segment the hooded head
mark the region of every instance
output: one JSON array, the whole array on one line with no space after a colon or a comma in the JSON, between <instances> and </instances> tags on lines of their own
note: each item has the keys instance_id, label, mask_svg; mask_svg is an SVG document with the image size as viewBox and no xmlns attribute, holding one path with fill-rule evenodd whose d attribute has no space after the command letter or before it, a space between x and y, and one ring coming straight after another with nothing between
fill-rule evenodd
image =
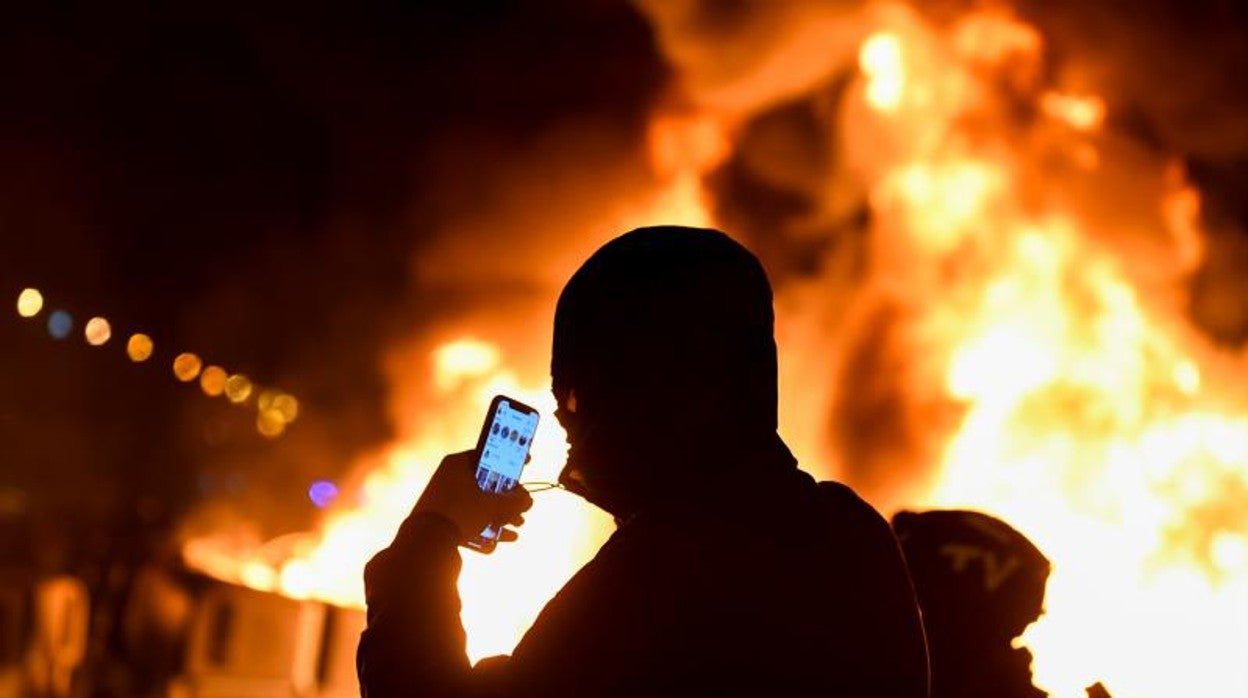
<instances>
[{"instance_id":1,"label":"hooded head","mask_svg":"<svg viewBox=\"0 0 1248 698\"><path fill-rule=\"evenodd\" d=\"M1047 694L1032 686L1032 654L1024 647L1014 647L1013 642L1042 612L1050 563L1030 540L1001 520L974 511L940 510L916 513L901 511L892 520L908 566L924 622L930 660L932 696L1008 696L1041 698Z\"/></svg>"},{"instance_id":2,"label":"hooded head","mask_svg":"<svg viewBox=\"0 0 1248 698\"><path fill-rule=\"evenodd\" d=\"M894 516L893 525L909 567L934 652L960 651L968 653L983 652L987 643L1005 647L1042 613L1050 562L1029 539L1001 520L979 512L955 510L916 512L901 511Z\"/></svg>"},{"instance_id":3,"label":"hooded head","mask_svg":"<svg viewBox=\"0 0 1248 698\"><path fill-rule=\"evenodd\" d=\"M765 272L754 255L719 230L666 226L637 229L604 245L578 270L562 292L556 311L552 357L553 389L560 408L557 414L569 433L569 460L562 479L568 486L619 517L635 509L656 489L675 493L716 470L752 467L783 447L777 436L777 365L771 290Z\"/></svg>"}]
</instances>

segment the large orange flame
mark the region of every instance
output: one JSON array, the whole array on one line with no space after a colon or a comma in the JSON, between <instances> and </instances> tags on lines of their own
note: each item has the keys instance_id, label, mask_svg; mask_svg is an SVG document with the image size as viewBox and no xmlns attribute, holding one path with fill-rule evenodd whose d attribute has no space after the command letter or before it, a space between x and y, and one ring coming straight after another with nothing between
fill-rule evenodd
<instances>
[{"instance_id":1,"label":"large orange flame","mask_svg":"<svg viewBox=\"0 0 1248 698\"><path fill-rule=\"evenodd\" d=\"M1139 237L1152 247L1131 246L1093 224L1106 202L1066 186L1066 178L1102 178L1108 188L1107 103L1100 95L1040 85L1041 38L1033 28L1001 12L977 12L938 30L904 7L887 5L852 17L859 31L858 68L838 111L845 166L868 195L873 266L857 298L892 297L906 304L907 357L922 388L938 394L958 412L951 438L933 428L938 471L920 505L976 508L1001 516L1030 536L1055 563L1044 616L1020 640L1035 653L1036 682L1055 696L1083 696L1082 688L1100 679L1118 696L1248 695L1248 414L1246 359L1210 345L1180 312L1178 281L1201 260L1200 196L1175 167L1160 163L1117 199ZM190 564L251 586L358 606L362 565L392 534L443 454L470 446L490 395L506 392L552 413L545 386L520 384L505 346L462 337L442 344L430 357L429 380L440 400L417 431L364 465L366 474L316 532L267 543L197 539L185 547ZM461 585L472 657L508 651L549 596L596 549L610 528L605 516L562 492L540 494L519 542L487 557L467 553ZM652 203L617 221L619 229L651 223L710 223L703 176L732 153L734 129L750 100L736 97L663 113L653 119L649 147L661 185ZM526 479L553 480L562 462L562 436L546 418ZM782 410L785 431L801 455L827 451L809 410ZM794 331L785 336L785 357L820 357L844 338ZM782 329L812 307L781 290L778 314ZM1030 100L1030 121L1019 123L1018 100Z\"/></svg>"},{"instance_id":2,"label":"large orange flame","mask_svg":"<svg viewBox=\"0 0 1248 698\"><path fill-rule=\"evenodd\" d=\"M1117 696L1238 695L1248 690L1248 673L1242 658L1248 647L1248 516L1239 504L1248 487L1248 403L1232 386L1243 379L1244 360L1218 352L1192 330L1167 299L1145 298L1128 271L1132 264L1157 265L1158 259L1124 254L1089 232L1079 210L1068 203L1028 201L1028 151L992 120L990 83L975 76L1008 67L1004 55L964 37L1013 36L1024 57L1041 46L1029 28L1004 15L975 15L953 28L946 40L913 22L883 29L867 38L860 56L862 101L854 131L893 157L865 156L876 231L899 266L879 278L906 284L904 293L917 307L914 352L945 380L944 393L965 409L958 432L945 446L937 485L926 500L929 505L977 508L1004 517L1034 539L1055 563L1044 615L1022 638L1035 654L1036 682L1057 696L1082 696L1082 687L1103 679ZM1073 131L1063 142L1075 167L1096 167L1090 139L1104 123L1105 105L1099 97L1044 93L1040 112ZM1171 177L1171 190L1155 205L1157 221L1168 223L1175 271L1187 271L1199 261L1198 192Z\"/></svg>"}]
</instances>

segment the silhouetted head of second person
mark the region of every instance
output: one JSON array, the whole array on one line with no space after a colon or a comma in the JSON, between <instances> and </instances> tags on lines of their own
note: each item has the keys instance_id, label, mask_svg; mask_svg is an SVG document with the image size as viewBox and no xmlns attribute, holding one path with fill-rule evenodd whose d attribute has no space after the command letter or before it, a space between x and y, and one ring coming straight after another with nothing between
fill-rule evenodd
<instances>
[{"instance_id":1,"label":"silhouetted head of second person","mask_svg":"<svg viewBox=\"0 0 1248 698\"><path fill-rule=\"evenodd\" d=\"M720 231L668 226L636 229L604 245L575 274L562 292L556 311L552 357L553 389L559 404L557 416L569 434L569 461L561 479L565 485L618 517L633 513L657 497L696 494L699 484L731 470L764 466L790 456L777 437L777 364L771 289L763 268L753 254Z\"/></svg>"}]
</instances>

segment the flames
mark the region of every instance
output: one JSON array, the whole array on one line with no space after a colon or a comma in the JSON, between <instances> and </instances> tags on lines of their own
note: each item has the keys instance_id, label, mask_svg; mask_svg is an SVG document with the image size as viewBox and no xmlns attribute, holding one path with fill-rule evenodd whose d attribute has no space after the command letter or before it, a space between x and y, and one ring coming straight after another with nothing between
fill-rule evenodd
<instances>
[{"instance_id":1,"label":"flames","mask_svg":"<svg viewBox=\"0 0 1248 698\"><path fill-rule=\"evenodd\" d=\"M950 431L933 427L925 437L937 461L926 492L907 506L970 507L1001 516L1033 539L1055 563L1044 615L1021 639L1035 654L1036 683L1057 696L1081 696L1083 687L1101 679L1119 696L1242 695L1248 691L1248 509L1248 411L1245 357L1211 345L1184 317L1181 281L1201 262L1200 195L1175 164L1151 160L1142 177L1122 178L1114 162L1138 163L1110 133L1108 101L1083 89L1048 84L1040 67L1045 42L1033 28L1002 11L978 11L938 28L903 6L873 5L849 19L857 48L851 79L834 116L842 171L832 180L856 182L870 211L870 269L851 299L861 313L881 304L905 309L896 315L906 365L900 410L920 413L919 394L935 394ZM563 461L563 437L551 416L554 406L542 381L521 381L507 348L494 340L447 336L411 371L430 385L421 418L401 440L365 461L318 531L268 541L227 534L191 540L184 551L190 564L225 578L294 596L360 605L362 564L390 538L443 454L471 447L484 407L494 393L508 393L540 408L545 416L525 480L554 480ZM610 529L607 517L561 491L540 493L519 541L488 557L466 553L461 585L471 657L509 651L549 596L595 551ZM732 155L750 108L736 90L733 99L688 99L661 109L652 121L647 145L658 185L653 199L612 223L617 230L650 223L710 224L716 216L706 177ZM815 357L881 349L840 323L833 333L788 330L782 340L786 362L805 367ZM810 424L827 415L784 409L784 431L801 455L828 453L826 438ZM781 284L778 301L780 328L824 323L821 302ZM1130 222L1117 226L1099 212L1108 206ZM843 373L838 391L866 390ZM548 327L535 326L529 341L547 343ZM818 386L820 374L788 380Z\"/></svg>"},{"instance_id":2,"label":"flames","mask_svg":"<svg viewBox=\"0 0 1248 698\"><path fill-rule=\"evenodd\" d=\"M488 401L496 394L508 394L538 408L544 415L532 448L533 462L525 469L524 481L550 482L556 479L564 458L565 436L551 416L555 407L548 388L524 385L503 364L500 348L482 340L461 338L442 343L429 358L435 402L424 407L430 417L413 436L386 449L363 465L364 475L327 515L319 532L283 537L259 546L254 538L239 540L222 535L193 538L183 550L189 564L224 579L297 598L316 598L347 606L363 607L362 569L369 558L389 542L443 455L472 448ZM501 546L491 556L465 554L459 590L465 601L463 620L469 631L469 653L473 659L510 651L542 606L605 539L609 529L610 518L560 490L535 493L536 505L528 515L519 542Z\"/></svg>"},{"instance_id":3,"label":"flames","mask_svg":"<svg viewBox=\"0 0 1248 698\"><path fill-rule=\"evenodd\" d=\"M911 41L909 24L871 34L860 50L862 104L877 116L861 116L858 133L893 157L869 159L871 208L890 261L877 282L898 285L911 308L914 361L943 380L943 393L962 410L956 434L944 445L938 477L926 505L977 508L1004 517L1031 537L1055 562L1043 616L1021 639L1035 654L1036 683L1058 696L1080 696L1082 687L1103 679L1117 696L1234 695L1248 689L1241 657L1248 644L1248 528L1239 504L1248 482L1248 419L1242 389L1244 361L1211 347L1177 312L1177 281L1200 262L1199 195L1173 166L1157 175L1169 190L1151 204L1169 256L1120 249L1091 231L1075 200L1064 198L1060 178L1037 176L1035 132L1062 130L1044 145L1073 170L1098 169L1097 135L1107 116L1101 97L1044 91L1036 104L1040 120L1021 136L999 120L1000 95L976 76L1017 77L1041 49L1038 36L1006 15L966 17L941 43L929 32ZM1131 266L1170 267L1174 282L1170 293L1146 298ZM986 35L1006 37L1004 42L968 41Z\"/></svg>"}]
</instances>

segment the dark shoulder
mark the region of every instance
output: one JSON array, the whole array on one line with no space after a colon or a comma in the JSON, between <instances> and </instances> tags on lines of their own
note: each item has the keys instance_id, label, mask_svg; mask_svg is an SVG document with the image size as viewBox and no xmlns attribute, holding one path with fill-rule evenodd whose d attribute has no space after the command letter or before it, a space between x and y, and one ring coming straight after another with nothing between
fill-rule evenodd
<instances>
[{"instance_id":1,"label":"dark shoulder","mask_svg":"<svg viewBox=\"0 0 1248 698\"><path fill-rule=\"evenodd\" d=\"M829 513L848 522L881 532L888 532L891 538L891 529L886 519L850 487L842 483L834 481L821 481L817 485L821 499Z\"/></svg>"},{"instance_id":2,"label":"dark shoulder","mask_svg":"<svg viewBox=\"0 0 1248 698\"><path fill-rule=\"evenodd\" d=\"M873 507L859 496L851 487L835 481L824 481L817 484L825 513L830 519L829 529L837 541L837 547L846 552L874 562L895 573L897 569L905 569L899 544L887 520Z\"/></svg>"}]
</instances>

